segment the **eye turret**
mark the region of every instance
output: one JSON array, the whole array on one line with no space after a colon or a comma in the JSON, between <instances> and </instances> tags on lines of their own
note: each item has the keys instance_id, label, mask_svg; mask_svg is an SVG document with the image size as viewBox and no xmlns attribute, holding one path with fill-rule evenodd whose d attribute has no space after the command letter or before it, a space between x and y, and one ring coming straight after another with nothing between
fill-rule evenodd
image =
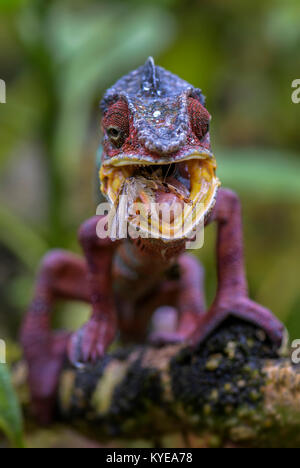
<instances>
[{"instance_id":1,"label":"eye turret","mask_svg":"<svg viewBox=\"0 0 300 468\"><path fill-rule=\"evenodd\" d=\"M102 122L104 130L111 142L116 148L120 148L122 146L129 135L129 117L128 106L123 100L119 100L110 107L106 113L104 117Z\"/></svg>"},{"instance_id":2,"label":"eye turret","mask_svg":"<svg viewBox=\"0 0 300 468\"><path fill-rule=\"evenodd\" d=\"M204 106L195 98L189 97L188 100L188 112L190 117L190 121L193 133L196 135L199 140L202 140L209 130L209 125L211 118L210 114Z\"/></svg>"}]
</instances>

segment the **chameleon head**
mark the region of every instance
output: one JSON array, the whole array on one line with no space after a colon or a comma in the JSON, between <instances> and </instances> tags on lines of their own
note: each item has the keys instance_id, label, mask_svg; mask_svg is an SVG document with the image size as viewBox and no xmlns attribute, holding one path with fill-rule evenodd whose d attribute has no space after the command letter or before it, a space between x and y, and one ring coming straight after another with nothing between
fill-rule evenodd
<instances>
[{"instance_id":1,"label":"chameleon head","mask_svg":"<svg viewBox=\"0 0 300 468\"><path fill-rule=\"evenodd\" d=\"M154 65L151 56L143 66L125 76L106 92L101 103L103 114L102 124L103 136L102 164L100 171L101 190L117 210L122 195L127 197L126 213L129 224L140 232L143 237L154 237L166 241L192 237L192 233L206 218L214 206L217 190L220 184L216 174L216 162L210 146L209 126L210 116L204 105L204 98L200 90L160 67Z\"/></svg>"}]
</instances>

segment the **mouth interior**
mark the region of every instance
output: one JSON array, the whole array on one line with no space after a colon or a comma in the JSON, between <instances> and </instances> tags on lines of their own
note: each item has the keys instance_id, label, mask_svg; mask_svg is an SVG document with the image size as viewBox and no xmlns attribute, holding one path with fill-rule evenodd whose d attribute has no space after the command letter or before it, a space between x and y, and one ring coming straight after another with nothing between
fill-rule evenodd
<instances>
[{"instance_id":1,"label":"mouth interior","mask_svg":"<svg viewBox=\"0 0 300 468\"><path fill-rule=\"evenodd\" d=\"M149 237L159 237L165 239L173 239L187 237L211 209L214 204L215 197L219 182L215 174L216 167L215 158L199 158L192 159L166 164L131 164L119 166L103 165L100 172L101 190L115 206L117 210L120 204L120 195L126 195L127 204L126 208L127 218L130 224L137 227ZM138 203L139 210L135 209Z\"/></svg>"},{"instance_id":2,"label":"mouth interior","mask_svg":"<svg viewBox=\"0 0 300 468\"><path fill-rule=\"evenodd\" d=\"M136 167L131 179L128 183L135 185L139 182L144 186L144 191L141 186L137 195L143 201L148 199L148 202L153 201L159 203L173 200L174 203L184 201L189 202L189 197L191 190L190 174L185 163L170 163L172 164L158 165L150 165L142 167Z\"/></svg>"}]
</instances>

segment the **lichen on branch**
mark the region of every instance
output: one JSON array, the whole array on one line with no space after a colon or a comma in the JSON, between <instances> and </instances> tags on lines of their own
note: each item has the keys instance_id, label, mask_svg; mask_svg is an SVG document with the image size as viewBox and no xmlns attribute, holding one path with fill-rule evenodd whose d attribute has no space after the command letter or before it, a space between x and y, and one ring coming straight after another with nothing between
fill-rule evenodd
<instances>
[{"instance_id":1,"label":"lichen on branch","mask_svg":"<svg viewBox=\"0 0 300 468\"><path fill-rule=\"evenodd\" d=\"M253 325L233 319L229 319L203 343L193 350L185 345L173 345L158 347L147 345L122 348L113 351L96 364L77 369L68 366L61 375L58 402L61 417L93 432L101 437L159 437L168 433L181 432L192 434L201 444L208 434L214 445L224 446L229 443L239 446L297 446L300 442L300 375L287 359L280 358L274 346L263 331Z\"/></svg>"}]
</instances>

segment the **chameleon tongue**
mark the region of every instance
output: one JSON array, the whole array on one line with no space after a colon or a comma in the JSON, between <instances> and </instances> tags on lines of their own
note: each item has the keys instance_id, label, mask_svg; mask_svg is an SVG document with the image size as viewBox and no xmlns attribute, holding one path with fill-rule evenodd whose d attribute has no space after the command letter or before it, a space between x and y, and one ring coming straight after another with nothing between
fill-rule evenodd
<instances>
[{"instance_id":1,"label":"chameleon tongue","mask_svg":"<svg viewBox=\"0 0 300 468\"><path fill-rule=\"evenodd\" d=\"M173 193L169 192L170 193L159 191L156 195L156 200L159 205L161 210L160 215L160 220L163 217L173 223L176 217L182 213L183 203L184 203L182 199L178 198L178 196ZM166 213L163 212L166 211Z\"/></svg>"},{"instance_id":2,"label":"chameleon tongue","mask_svg":"<svg viewBox=\"0 0 300 468\"><path fill-rule=\"evenodd\" d=\"M161 204L164 203L171 207L173 205L179 202L181 205L182 203L180 199L179 200L175 193L163 191L158 190L160 191L157 191L156 196L155 198L157 203Z\"/></svg>"}]
</instances>

